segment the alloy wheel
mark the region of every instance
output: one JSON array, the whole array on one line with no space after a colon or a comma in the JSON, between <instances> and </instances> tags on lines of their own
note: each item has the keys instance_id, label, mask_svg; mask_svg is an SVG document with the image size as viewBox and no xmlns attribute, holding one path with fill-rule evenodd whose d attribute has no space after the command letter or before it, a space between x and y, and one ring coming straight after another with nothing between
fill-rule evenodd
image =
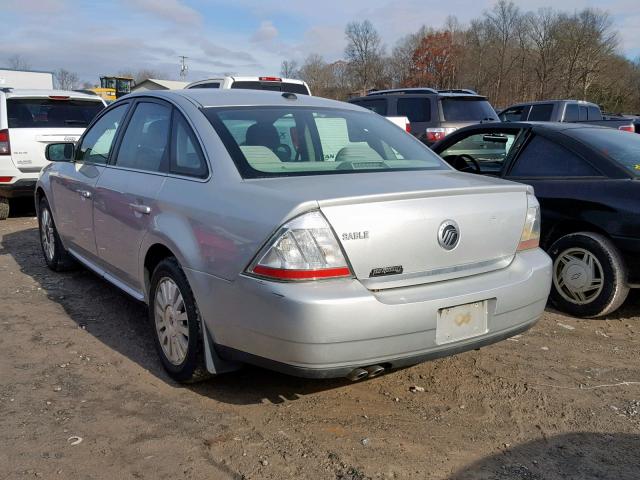
<instances>
[{"instance_id":1,"label":"alloy wheel","mask_svg":"<svg viewBox=\"0 0 640 480\"><path fill-rule=\"evenodd\" d=\"M40 230L42 246L46 256L49 261L53 261L55 254L55 234L52 217L48 208L44 208L41 213Z\"/></svg>"}]
</instances>

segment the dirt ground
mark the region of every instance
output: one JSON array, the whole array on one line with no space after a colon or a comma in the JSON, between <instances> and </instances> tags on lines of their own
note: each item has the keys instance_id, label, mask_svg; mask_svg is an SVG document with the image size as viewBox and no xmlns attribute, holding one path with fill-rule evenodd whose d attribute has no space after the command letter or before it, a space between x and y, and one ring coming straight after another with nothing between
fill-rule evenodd
<instances>
[{"instance_id":1,"label":"dirt ground","mask_svg":"<svg viewBox=\"0 0 640 480\"><path fill-rule=\"evenodd\" d=\"M85 270L56 274L47 269L41 256L35 220L29 211L0 224L0 479L44 478L61 479L284 479L289 478L355 480L386 478L530 480L553 479L640 479L640 294L633 295L622 310L603 320L577 320L548 310L538 325L522 336L476 351L416 366L363 382L303 380L252 367L185 388L169 380L156 357L144 307ZM410 392L412 386L423 387L425 391Z\"/></svg>"}]
</instances>

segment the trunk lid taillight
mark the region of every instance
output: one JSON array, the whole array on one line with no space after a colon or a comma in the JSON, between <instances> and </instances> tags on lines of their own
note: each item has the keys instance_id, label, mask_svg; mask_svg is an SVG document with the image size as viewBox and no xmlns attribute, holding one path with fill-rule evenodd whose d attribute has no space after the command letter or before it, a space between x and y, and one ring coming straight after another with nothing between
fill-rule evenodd
<instances>
[{"instance_id":1,"label":"trunk lid taillight","mask_svg":"<svg viewBox=\"0 0 640 480\"><path fill-rule=\"evenodd\" d=\"M344 277L351 277L352 273L333 231L324 217L319 211L313 211L297 217L283 225L259 253L246 272L255 276L282 281L290 281L313 280Z\"/></svg>"},{"instance_id":2,"label":"trunk lid taillight","mask_svg":"<svg viewBox=\"0 0 640 480\"><path fill-rule=\"evenodd\" d=\"M9 137L9 133L8 129L3 129L5 130L0 130L0 155L10 155L11 153Z\"/></svg>"}]
</instances>

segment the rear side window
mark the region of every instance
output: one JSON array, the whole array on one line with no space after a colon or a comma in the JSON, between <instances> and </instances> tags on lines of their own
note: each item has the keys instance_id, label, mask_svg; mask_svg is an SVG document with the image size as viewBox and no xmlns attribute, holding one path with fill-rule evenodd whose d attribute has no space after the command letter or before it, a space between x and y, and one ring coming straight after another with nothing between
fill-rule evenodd
<instances>
[{"instance_id":1,"label":"rear side window","mask_svg":"<svg viewBox=\"0 0 640 480\"><path fill-rule=\"evenodd\" d=\"M579 129L572 129L567 134L577 139L597 151L618 163L629 171L633 176L640 177L640 134L625 132L610 128L581 128Z\"/></svg>"},{"instance_id":2,"label":"rear side window","mask_svg":"<svg viewBox=\"0 0 640 480\"><path fill-rule=\"evenodd\" d=\"M128 107L128 103L118 106L107 112L86 132L78 149L76 155L76 161L81 162L87 162L101 164L106 164L115 137L121 124Z\"/></svg>"},{"instance_id":3,"label":"rear side window","mask_svg":"<svg viewBox=\"0 0 640 480\"><path fill-rule=\"evenodd\" d=\"M7 104L8 128L85 128L104 107L101 101L85 100L55 100L47 98L36 98L26 99L8 98Z\"/></svg>"},{"instance_id":4,"label":"rear side window","mask_svg":"<svg viewBox=\"0 0 640 480\"><path fill-rule=\"evenodd\" d=\"M579 106L579 121L587 121L588 119L588 111L586 106Z\"/></svg>"},{"instance_id":5,"label":"rear side window","mask_svg":"<svg viewBox=\"0 0 640 480\"><path fill-rule=\"evenodd\" d=\"M475 97L445 97L441 99L443 115L445 121L470 121L479 122L485 120L497 120L497 115L492 107L486 99Z\"/></svg>"},{"instance_id":6,"label":"rear side window","mask_svg":"<svg viewBox=\"0 0 640 480\"><path fill-rule=\"evenodd\" d=\"M208 172L207 166L204 157L194 133L181 114L174 112L172 133L173 137L173 150L170 165L170 171L176 174L201 178L206 177Z\"/></svg>"},{"instance_id":7,"label":"rear side window","mask_svg":"<svg viewBox=\"0 0 640 480\"><path fill-rule=\"evenodd\" d=\"M529 121L550 121L552 116L553 108L553 104L534 104L531 108L528 118Z\"/></svg>"},{"instance_id":8,"label":"rear side window","mask_svg":"<svg viewBox=\"0 0 640 480\"><path fill-rule=\"evenodd\" d=\"M406 116L409 120L410 123L419 122L429 122L431 118L430 100L425 98L401 98L397 100L397 116Z\"/></svg>"},{"instance_id":9,"label":"rear side window","mask_svg":"<svg viewBox=\"0 0 640 480\"><path fill-rule=\"evenodd\" d=\"M569 150L552 141L540 136L535 136L528 144L517 160L515 165L510 172L510 176L517 177L580 177L599 176L601 174L580 157Z\"/></svg>"},{"instance_id":10,"label":"rear side window","mask_svg":"<svg viewBox=\"0 0 640 480\"><path fill-rule=\"evenodd\" d=\"M595 106L588 106L588 120L594 120L599 121L597 120L602 120L602 117L601 112L599 108Z\"/></svg>"},{"instance_id":11,"label":"rear side window","mask_svg":"<svg viewBox=\"0 0 640 480\"><path fill-rule=\"evenodd\" d=\"M304 84L284 82L271 82L249 81L237 81L232 83L230 88L235 89L245 89L262 90L288 92L299 94L310 94Z\"/></svg>"},{"instance_id":12,"label":"rear side window","mask_svg":"<svg viewBox=\"0 0 640 480\"><path fill-rule=\"evenodd\" d=\"M167 106L156 103L142 102L137 105L126 129L117 155L116 166L155 172L164 171L168 158L167 151L171 113L171 109Z\"/></svg>"},{"instance_id":13,"label":"rear side window","mask_svg":"<svg viewBox=\"0 0 640 480\"><path fill-rule=\"evenodd\" d=\"M387 101L384 99L378 99L374 100L362 100L351 102L354 104L370 110L380 115L385 116L387 115Z\"/></svg>"},{"instance_id":14,"label":"rear side window","mask_svg":"<svg viewBox=\"0 0 640 480\"><path fill-rule=\"evenodd\" d=\"M565 112L563 121L566 122L574 122L579 121L579 109L577 104L567 104L565 108Z\"/></svg>"}]
</instances>

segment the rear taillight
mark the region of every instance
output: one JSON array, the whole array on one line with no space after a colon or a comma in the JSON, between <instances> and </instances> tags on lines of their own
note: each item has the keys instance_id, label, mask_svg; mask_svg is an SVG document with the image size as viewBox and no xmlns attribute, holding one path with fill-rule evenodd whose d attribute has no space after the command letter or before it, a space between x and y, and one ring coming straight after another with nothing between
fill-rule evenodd
<instances>
[{"instance_id":1,"label":"rear taillight","mask_svg":"<svg viewBox=\"0 0 640 480\"><path fill-rule=\"evenodd\" d=\"M635 128L633 124L631 124L627 125L619 126L618 129L619 130L627 132L635 133Z\"/></svg>"},{"instance_id":2,"label":"rear taillight","mask_svg":"<svg viewBox=\"0 0 640 480\"><path fill-rule=\"evenodd\" d=\"M10 183L12 181L13 177L9 176L0 176L0 183Z\"/></svg>"},{"instance_id":3,"label":"rear taillight","mask_svg":"<svg viewBox=\"0 0 640 480\"><path fill-rule=\"evenodd\" d=\"M259 77L260 82L261 81L272 82L281 82L282 80L282 79L278 77L266 76L264 77Z\"/></svg>"},{"instance_id":4,"label":"rear taillight","mask_svg":"<svg viewBox=\"0 0 640 480\"><path fill-rule=\"evenodd\" d=\"M247 272L256 276L283 281L289 281L312 280L345 277L351 277L352 274L341 248L330 226L322 214L318 210L297 217L283 225L264 248L259 253Z\"/></svg>"},{"instance_id":5,"label":"rear taillight","mask_svg":"<svg viewBox=\"0 0 640 480\"><path fill-rule=\"evenodd\" d=\"M411 126L409 122L406 122L405 126L405 130L407 133L411 133Z\"/></svg>"},{"instance_id":6,"label":"rear taillight","mask_svg":"<svg viewBox=\"0 0 640 480\"><path fill-rule=\"evenodd\" d=\"M453 127L448 127L444 128L426 128L426 138L427 142L432 143L436 142L442 139L447 135L455 131L457 129Z\"/></svg>"},{"instance_id":7,"label":"rear taillight","mask_svg":"<svg viewBox=\"0 0 640 480\"><path fill-rule=\"evenodd\" d=\"M534 195L530 194L527 194L527 212L524 226L520 241L517 250L520 251L536 248L539 246L540 236L540 225L541 223L539 203Z\"/></svg>"},{"instance_id":8,"label":"rear taillight","mask_svg":"<svg viewBox=\"0 0 640 480\"><path fill-rule=\"evenodd\" d=\"M70 98L69 96L57 95L50 95L48 98L52 100L69 100Z\"/></svg>"},{"instance_id":9,"label":"rear taillight","mask_svg":"<svg viewBox=\"0 0 640 480\"><path fill-rule=\"evenodd\" d=\"M11 154L9 137L9 132L6 128L5 130L0 130L0 155L9 155Z\"/></svg>"}]
</instances>

